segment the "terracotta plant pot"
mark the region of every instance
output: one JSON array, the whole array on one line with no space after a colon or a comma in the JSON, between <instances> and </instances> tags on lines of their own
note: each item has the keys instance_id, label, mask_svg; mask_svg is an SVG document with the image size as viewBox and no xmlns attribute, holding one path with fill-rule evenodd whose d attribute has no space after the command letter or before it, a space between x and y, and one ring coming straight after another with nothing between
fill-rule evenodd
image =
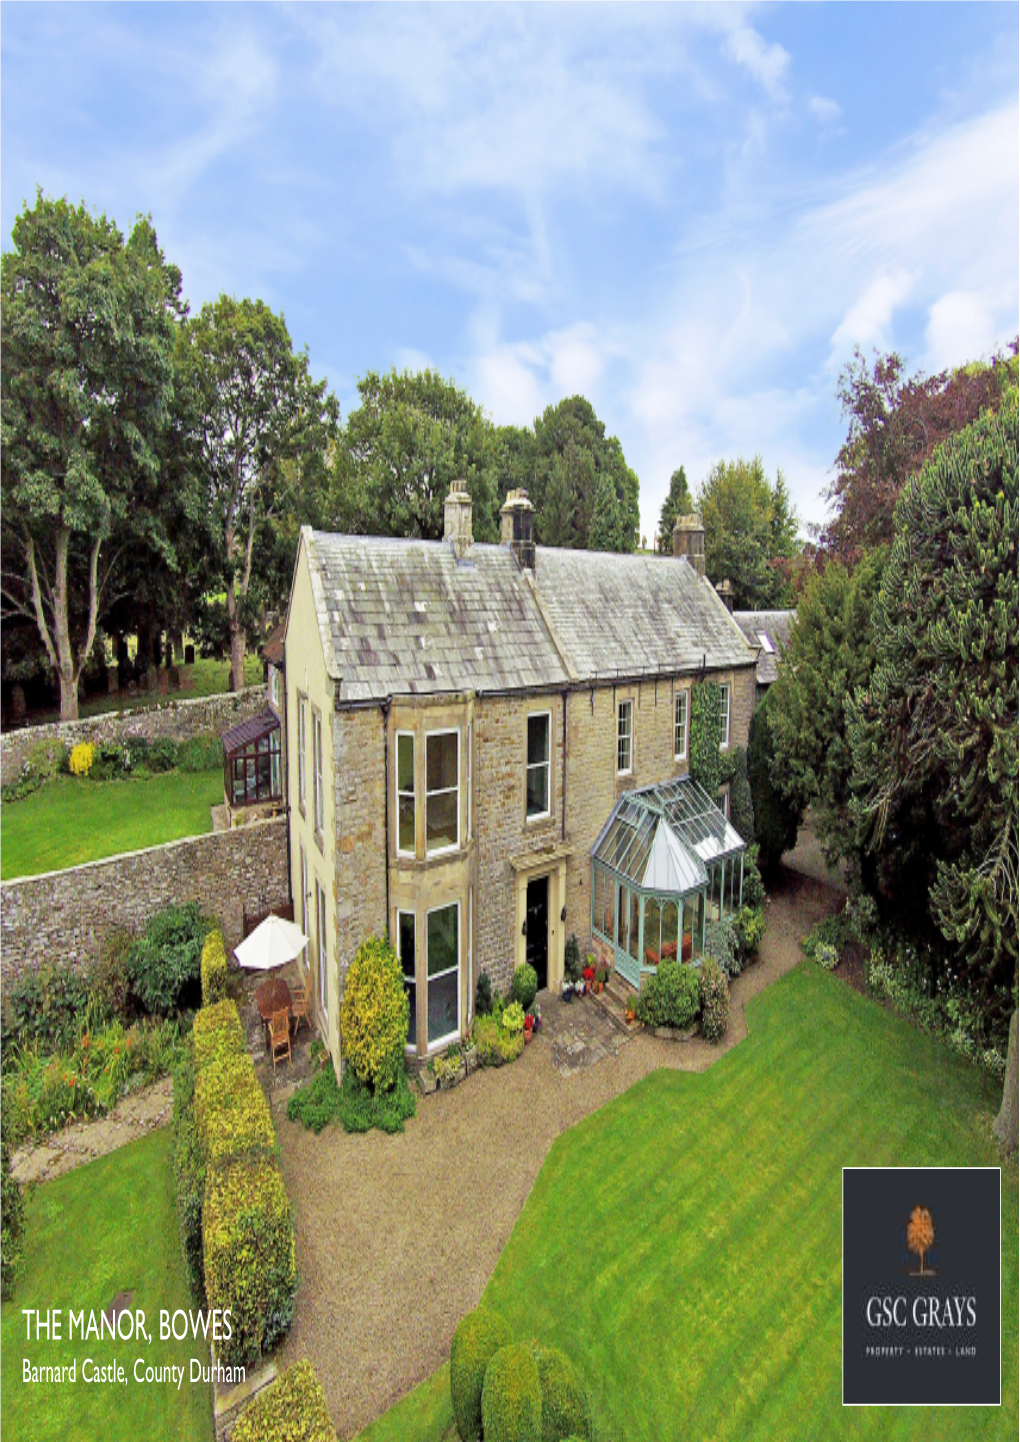
<instances>
[{"instance_id":1,"label":"terracotta plant pot","mask_svg":"<svg viewBox=\"0 0 1020 1442\"><path fill-rule=\"evenodd\" d=\"M525 1045L531 1042L533 1038L533 1032L529 1029L525 1029L524 1035Z\"/></svg>"}]
</instances>

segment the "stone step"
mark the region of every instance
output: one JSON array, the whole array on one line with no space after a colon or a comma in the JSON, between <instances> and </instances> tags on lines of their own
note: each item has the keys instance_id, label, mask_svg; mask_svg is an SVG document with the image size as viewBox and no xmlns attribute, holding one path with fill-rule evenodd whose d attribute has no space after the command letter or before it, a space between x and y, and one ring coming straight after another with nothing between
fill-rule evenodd
<instances>
[{"instance_id":1,"label":"stone step","mask_svg":"<svg viewBox=\"0 0 1020 1442\"><path fill-rule=\"evenodd\" d=\"M625 1015L625 997L622 993L622 987L618 993L610 983L602 993L593 993L589 999L597 1005L616 1028L625 1033L629 1033L637 1029L641 1025L637 1021L627 1022Z\"/></svg>"}]
</instances>

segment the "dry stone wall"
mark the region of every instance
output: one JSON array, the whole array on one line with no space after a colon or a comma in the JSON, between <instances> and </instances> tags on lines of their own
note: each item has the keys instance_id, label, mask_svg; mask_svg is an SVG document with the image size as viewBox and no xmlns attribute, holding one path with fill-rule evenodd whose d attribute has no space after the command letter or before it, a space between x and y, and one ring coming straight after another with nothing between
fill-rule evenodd
<instances>
[{"instance_id":1,"label":"dry stone wall","mask_svg":"<svg viewBox=\"0 0 1020 1442\"><path fill-rule=\"evenodd\" d=\"M228 948L242 939L243 912L260 913L289 900L286 816L228 831L199 836L67 869L0 884L0 976L5 986L22 973L45 964L69 961L85 970L99 958L103 938L116 929L142 930L153 914L169 904L196 900L205 912L220 920Z\"/></svg>"},{"instance_id":2,"label":"dry stone wall","mask_svg":"<svg viewBox=\"0 0 1020 1442\"><path fill-rule=\"evenodd\" d=\"M259 713L267 706L266 687L259 685L238 692L193 699L183 699L121 713L107 713L70 722L51 723L4 733L0 738L0 771L4 785L15 782L31 750L41 742L58 740L69 750L79 742L115 744L131 739L153 740L167 738L179 741L222 731Z\"/></svg>"}]
</instances>

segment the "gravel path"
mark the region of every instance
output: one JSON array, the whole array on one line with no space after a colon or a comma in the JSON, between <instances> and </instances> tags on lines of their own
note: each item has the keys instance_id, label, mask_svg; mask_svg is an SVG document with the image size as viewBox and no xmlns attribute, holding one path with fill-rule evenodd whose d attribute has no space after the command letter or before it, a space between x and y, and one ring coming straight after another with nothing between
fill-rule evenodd
<instances>
[{"instance_id":1,"label":"gravel path","mask_svg":"<svg viewBox=\"0 0 1020 1442\"><path fill-rule=\"evenodd\" d=\"M293 1326L283 1349L283 1362L307 1356L316 1368L341 1438L359 1431L445 1361L456 1324L478 1301L555 1136L660 1066L700 1072L747 1035L747 1002L801 960L799 941L819 917L839 903L813 839L807 833L769 904L760 958L732 987L730 1024L723 1043L713 1047L698 1038L681 1045L639 1033L595 1063L564 1076L554 1065L551 1039L543 1033L511 1068L480 1071L456 1089L419 1099L418 1114L403 1136L347 1135L333 1126L317 1137L285 1119L283 1099L273 1099L285 1181L295 1210L300 1284ZM527 1146L516 1144L526 1117ZM547 1007L566 1010L557 998Z\"/></svg>"}]
</instances>

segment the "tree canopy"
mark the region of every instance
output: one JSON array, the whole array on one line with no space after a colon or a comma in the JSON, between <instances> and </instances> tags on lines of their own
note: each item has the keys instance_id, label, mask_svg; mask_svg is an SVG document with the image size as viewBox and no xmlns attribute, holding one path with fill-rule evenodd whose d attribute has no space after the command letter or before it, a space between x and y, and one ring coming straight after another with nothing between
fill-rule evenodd
<instances>
[{"instance_id":1,"label":"tree canopy","mask_svg":"<svg viewBox=\"0 0 1020 1442\"><path fill-rule=\"evenodd\" d=\"M687 481L684 467L682 465L672 473L669 490L661 508L658 528L655 540L655 549L661 554L671 554L673 529L678 516L691 514L694 508Z\"/></svg>"},{"instance_id":2,"label":"tree canopy","mask_svg":"<svg viewBox=\"0 0 1020 1442\"><path fill-rule=\"evenodd\" d=\"M774 484L768 481L761 458L757 456L751 461L717 462L699 488L698 504L705 530L705 560L707 576L716 584L727 578L732 582L735 609L742 610L778 609L793 603L792 585L777 562L794 557L798 553L797 520L782 473L778 471Z\"/></svg>"},{"instance_id":3,"label":"tree canopy","mask_svg":"<svg viewBox=\"0 0 1020 1442\"><path fill-rule=\"evenodd\" d=\"M160 520L161 450L172 402L174 337L181 306L179 272L165 261L149 218L139 218L126 242L112 221L40 193L13 225L14 248L0 260L2 307L3 594L5 612L33 619L46 655L59 680L62 718L78 716L78 680L94 646L101 605L114 599L118 566L130 541L165 550L169 545Z\"/></svg>"}]
</instances>

